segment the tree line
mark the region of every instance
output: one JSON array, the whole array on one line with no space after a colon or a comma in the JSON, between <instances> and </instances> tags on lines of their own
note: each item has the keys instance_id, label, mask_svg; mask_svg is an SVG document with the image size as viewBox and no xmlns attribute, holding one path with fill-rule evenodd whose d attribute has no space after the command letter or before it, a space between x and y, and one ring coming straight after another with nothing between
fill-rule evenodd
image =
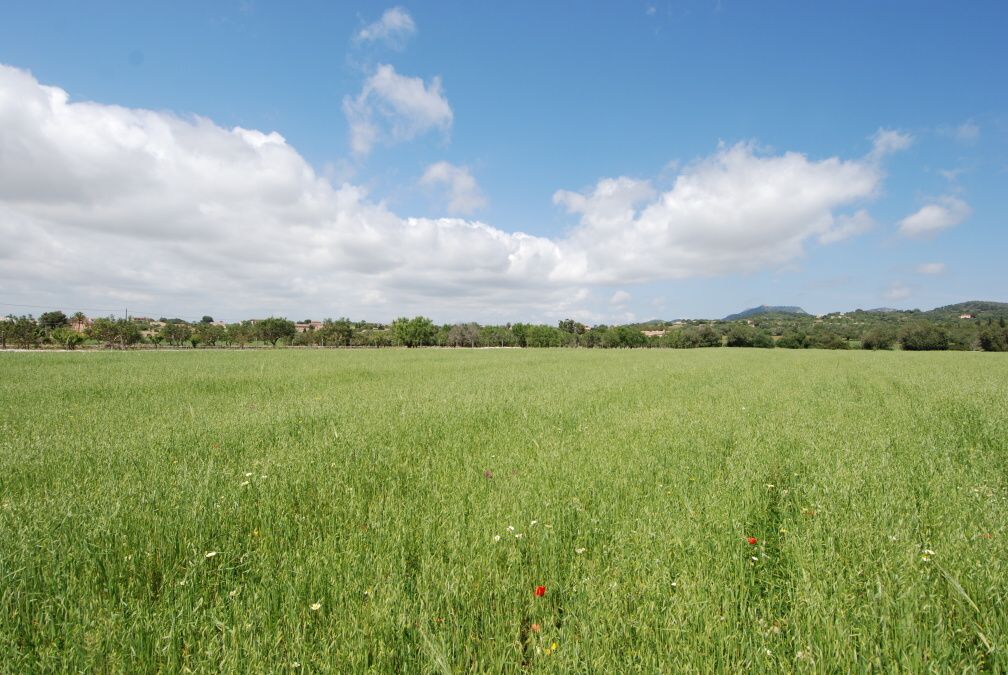
<instances>
[{"instance_id":1,"label":"tree line","mask_svg":"<svg viewBox=\"0 0 1008 675\"><path fill-rule=\"evenodd\" d=\"M1008 331L1004 317L963 325L910 316L896 321L871 317L866 321L841 315L823 320L805 316L768 316L746 321L681 321L659 326L648 324L589 327L570 318L555 325L525 323L482 325L475 322L437 325L427 317L400 318L387 325L343 318L326 320L318 325L305 320L301 332L295 322L279 317L222 324L205 315L199 323L162 317L157 323L134 319L97 318L89 323L81 312L69 317L61 311L51 311L37 317L10 315L0 322L0 346L27 349L49 345L72 350L88 342L108 348L124 349L143 344L150 347L196 348L265 346L338 347L402 347L635 348L676 348L729 347L809 349L901 349L910 351L964 349L1008 352Z\"/></svg>"}]
</instances>

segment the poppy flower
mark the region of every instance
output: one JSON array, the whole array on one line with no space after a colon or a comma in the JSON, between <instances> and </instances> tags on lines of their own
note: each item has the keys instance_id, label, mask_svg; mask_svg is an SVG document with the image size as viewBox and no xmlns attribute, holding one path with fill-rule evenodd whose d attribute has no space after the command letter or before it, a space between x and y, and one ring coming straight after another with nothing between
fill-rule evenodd
<instances>
[{"instance_id":1,"label":"poppy flower","mask_svg":"<svg viewBox=\"0 0 1008 675\"><path fill-rule=\"evenodd\" d=\"M751 536L747 538L747 542L751 545L756 545L758 541L756 537Z\"/></svg>"},{"instance_id":2,"label":"poppy flower","mask_svg":"<svg viewBox=\"0 0 1008 675\"><path fill-rule=\"evenodd\" d=\"M546 586L540 585L535 588L534 593L535 597L543 597L546 593Z\"/></svg>"}]
</instances>

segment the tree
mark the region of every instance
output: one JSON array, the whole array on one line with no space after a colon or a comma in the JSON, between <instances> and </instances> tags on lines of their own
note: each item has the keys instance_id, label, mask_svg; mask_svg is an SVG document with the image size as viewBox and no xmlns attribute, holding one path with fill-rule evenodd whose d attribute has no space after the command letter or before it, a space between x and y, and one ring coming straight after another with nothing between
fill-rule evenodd
<instances>
[{"instance_id":1,"label":"tree","mask_svg":"<svg viewBox=\"0 0 1008 675\"><path fill-rule=\"evenodd\" d=\"M862 349L875 350L890 350L896 341L896 335L894 329L886 325L878 325L871 328L864 333L861 338Z\"/></svg>"},{"instance_id":2,"label":"tree","mask_svg":"<svg viewBox=\"0 0 1008 675\"><path fill-rule=\"evenodd\" d=\"M215 346L217 342L223 340L225 336L225 330L223 326L213 324L206 322L202 322L193 329L193 335L197 338L198 342L201 342L210 346Z\"/></svg>"},{"instance_id":3,"label":"tree","mask_svg":"<svg viewBox=\"0 0 1008 675\"><path fill-rule=\"evenodd\" d=\"M682 346L686 348L713 347L721 346L721 336L709 325L706 324L698 326L692 325L683 329L682 334Z\"/></svg>"},{"instance_id":4,"label":"tree","mask_svg":"<svg viewBox=\"0 0 1008 675\"><path fill-rule=\"evenodd\" d=\"M791 329L784 332L780 339L776 342L776 347L780 348L795 349L802 349L806 347L806 335L804 331Z\"/></svg>"},{"instance_id":5,"label":"tree","mask_svg":"<svg viewBox=\"0 0 1008 675\"><path fill-rule=\"evenodd\" d=\"M68 350L73 350L85 340L84 336L71 328L67 326L61 326L54 329L50 334L50 339Z\"/></svg>"},{"instance_id":6,"label":"tree","mask_svg":"<svg viewBox=\"0 0 1008 675\"><path fill-rule=\"evenodd\" d=\"M139 328L133 321L125 319L115 320L111 318L101 318L94 321L88 330L89 337L103 343L110 348L118 344L119 348L124 349L128 346L135 344L141 340L142 334Z\"/></svg>"},{"instance_id":7,"label":"tree","mask_svg":"<svg viewBox=\"0 0 1008 675\"><path fill-rule=\"evenodd\" d=\"M455 324L449 330L446 339L447 346L459 347L457 346L475 347L480 338L480 327L477 323Z\"/></svg>"},{"instance_id":8,"label":"tree","mask_svg":"<svg viewBox=\"0 0 1008 675\"><path fill-rule=\"evenodd\" d=\"M587 327L583 324L577 322L572 319L566 319L559 322L558 325L559 330L572 334L581 335L587 331Z\"/></svg>"},{"instance_id":9,"label":"tree","mask_svg":"<svg viewBox=\"0 0 1008 675\"><path fill-rule=\"evenodd\" d=\"M76 311L72 316L70 320L73 327L79 332L83 332L87 318L85 314L80 311Z\"/></svg>"},{"instance_id":10,"label":"tree","mask_svg":"<svg viewBox=\"0 0 1008 675\"><path fill-rule=\"evenodd\" d=\"M110 318L98 318L93 321L87 332L88 337L104 344L110 348L116 341L118 334L114 320Z\"/></svg>"},{"instance_id":11,"label":"tree","mask_svg":"<svg viewBox=\"0 0 1008 675\"><path fill-rule=\"evenodd\" d=\"M212 324L214 320L213 321L213 317L208 315L205 315L201 318L200 323L205 324Z\"/></svg>"},{"instance_id":12,"label":"tree","mask_svg":"<svg viewBox=\"0 0 1008 675\"><path fill-rule=\"evenodd\" d=\"M899 341L902 349L910 351L937 350L948 350L948 337L944 328L924 321L916 321L904 326L899 333Z\"/></svg>"},{"instance_id":13,"label":"tree","mask_svg":"<svg viewBox=\"0 0 1008 675\"><path fill-rule=\"evenodd\" d=\"M252 341L255 336L255 331L253 326L247 322L229 324L226 329L226 340L230 343L232 342L237 344L243 349L245 345Z\"/></svg>"},{"instance_id":14,"label":"tree","mask_svg":"<svg viewBox=\"0 0 1008 675\"><path fill-rule=\"evenodd\" d=\"M29 316L11 317L5 323L10 325L6 326L6 337L23 349L29 349L37 343L40 337L40 330L33 317ZM6 340L3 345L6 346Z\"/></svg>"},{"instance_id":15,"label":"tree","mask_svg":"<svg viewBox=\"0 0 1008 675\"><path fill-rule=\"evenodd\" d=\"M849 344L846 339L829 328L820 326L815 329L807 336L806 341L807 347L818 349L849 349Z\"/></svg>"},{"instance_id":16,"label":"tree","mask_svg":"<svg viewBox=\"0 0 1008 675\"><path fill-rule=\"evenodd\" d=\"M726 335L725 347L752 347L755 340L756 329L750 325L736 323L730 327Z\"/></svg>"},{"instance_id":17,"label":"tree","mask_svg":"<svg viewBox=\"0 0 1008 675\"><path fill-rule=\"evenodd\" d=\"M1008 331L1004 328L1002 319L998 327L990 326L986 326L980 332L978 339L979 345L982 350L992 352L1003 352L1008 351Z\"/></svg>"},{"instance_id":18,"label":"tree","mask_svg":"<svg viewBox=\"0 0 1008 675\"><path fill-rule=\"evenodd\" d=\"M265 342L269 342L274 348L279 340L293 338L297 331L293 322L281 317L270 317L257 323L256 327L259 338Z\"/></svg>"},{"instance_id":19,"label":"tree","mask_svg":"<svg viewBox=\"0 0 1008 675\"><path fill-rule=\"evenodd\" d=\"M334 321L330 319L325 320L322 327L319 330L319 338L323 347L328 343L344 346L351 346L354 336L356 330L354 324L348 319L343 317Z\"/></svg>"},{"instance_id":20,"label":"tree","mask_svg":"<svg viewBox=\"0 0 1008 675\"><path fill-rule=\"evenodd\" d=\"M123 319L115 322L116 326L116 338L121 348L125 348L140 342L143 336L139 326L133 321L127 319Z\"/></svg>"},{"instance_id":21,"label":"tree","mask_svg":"<svg viewBox=\"0 0 1008 675\"><path fill-rule=\"evenodd\" d=\"M57 310L41 314L38 320L39 326L47 333L59 327L67 326L69 323L68 317L61 311Z\"/></svg>"},{"instance_id":22,"label":"tree","mask_svg":"<svg viewBox=\"0 0 1008 675\"><path fill-rule=\"evenodd\" d=\"M396 342L409 348L434 344L435 330L433 322L426 317L418 316L411 319L402 317L393 322L392 327Z\"/></svg>"},{"instance_id":23,"label":"tree","mask_svg":"<svg viewBox=\"0 0 1008 675\"><path fill-rule=\"evenodd\" d=\"M159 333L163 339L171 345L176 346L180 346L187 341L191 333L190 327L184 323L178 323L170 322L165 324L160 328Z\"/></svg>"}]
</instances>

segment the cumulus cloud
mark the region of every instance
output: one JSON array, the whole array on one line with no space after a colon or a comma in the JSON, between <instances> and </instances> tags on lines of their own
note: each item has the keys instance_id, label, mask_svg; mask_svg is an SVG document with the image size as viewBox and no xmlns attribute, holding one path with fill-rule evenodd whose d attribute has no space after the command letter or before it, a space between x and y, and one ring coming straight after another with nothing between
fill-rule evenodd
<instances>
[{"instance_id":1,"label":"cumulus cloud","mask_svg":"<svg viewBox=\"0 0 1008 675\"><path fill-rule=\"evenodd\" d=\"M914 213L902 219L899 224L899 230L901 234L910 237L929 235L959 224L965 220L972 212L968 204L957 197L947 195L938 198L935 202L926 205Z\"/></svg>"},{"instance_id":2,"label":"cumulus cloud","mask_svg":"<svg viewBox=\"0 0 1008 675\"><path fill-rule=\"evenodd\" d=\"M769 154L748 143L718 148L712 155L682 166L671 188L659 193L647 179L606 178L584 191L558 191L553 199L577 218L567 234L552 238L502 230L472 219L401 217L349 182L336 186L315 171L279 134L241 128L223 128L204 118L70 100L65 90L40 84L27 72L0 65L0 286L11 296L38 298L70 309L106 305L108 298L129 298L130 307L162 313L211 310L235 318L273 312L293 315L344 314L382 319L413 311L490 321L589 315L592 286L757 270L788 263L802 254L806 242L851 229L860 205L877 194L883 175L874 158L813 160L799 153ZM440 94L440 85L402 77L385 65L350 106L366 105L391 139L451 120L448 105L404 103ZM416 111L423 124L396 128L398 111ZM406 80L407 95L390 84Z\"/></svg>"},{"instance_id":3,"label":"cumulus cloud","mask_svg":"<svg viewBox=\"0 0 1008 675\"><path fill-rule=\"evenodd\" d=\"M946 269L946 264L939 262L932 262L930 263L923 263L917 266L916 270L919 274L926 275L938 275L944 273Z\"/></svg>"},{"instance_id":4,"label":"cumulus cloud","mask_svg":"<svg viewBox=\"0 0 1008 675\"><path fill-rule=\"evenodd\" d=\"M391 144L410 140L420 134L434 130L449 131L453 122L453 112L442 92L442 85L439 77L434 77L428 85L422 78L399 75L391 65L381 64L365 82L360 93L355 97L348 96L343 99L343 110L349 125L352 151L357 155L367 155L377 143Z\"/></svg>"},{"instance_id":5,"label":"cumulus cloud","mask_svg":"<svg viewBox=\"0 0 1008 675\"><path fill-rule=\"evenodd\" d=\"M805 240L833 233L839 218L834 212L871 199L877 192L883 175L873 159L843 160L834 157L816 161L794 151L779 155L762 154L752 143L738 143L682 168L671 189L658 195L647 181L625 178L601 180L594 188L580 193L557 191L553 200L581 217L579 224L561 244L566 273L608 284L751 271L785 263L802 255ZM863 227L866 216L855 217L857 227ZM851 230L850 222L841 219L839 226Z\"/></svg>"},{"instance_id":6,"label":"cumulus cloud","mask_svg":"<svg viewBox=\"0 0 1008 675\"><path fill-rule=\"evenodd\" d=\"M416 25L408 11L398 6L386 10L378 20L362 28L355 36L355 40L360 43L382 42L391 47L398 49L402 48L411 36L416 33Z\"/></svg>"},{"instance_id":7,"label":"cumulus cloud","mask_svg":"<svg viewBox=\"0 0 1008 675\"><path fill-rule=\"evenodd\" d=\"M468 168L457 166L442 160L427 167L419 182L423 186L443 189L446 193L448 211L453 214L468 215L486 206L486 199Z\"/></svg>"}]
</instances>

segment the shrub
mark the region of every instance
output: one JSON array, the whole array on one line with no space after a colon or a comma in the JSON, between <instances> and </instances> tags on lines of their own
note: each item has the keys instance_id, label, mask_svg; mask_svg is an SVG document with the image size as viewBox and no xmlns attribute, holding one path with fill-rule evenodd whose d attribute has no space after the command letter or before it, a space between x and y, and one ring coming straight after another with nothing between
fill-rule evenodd
<instances>
[{"instance_id":1,"label":"shrub","mask_svg":"<svg viewBox=\"0 0 1008 675\"><path fill-rule=\"evenodd\" d=\"M948 350L948 335L943 327L924 322L916 322L905 326L899 332L899 342L903 350L913 351Z\"/></svg>"},{"instance_id":2,"label":"shrub","mask_svg":"<svg viewBox=\"0 0 1008 675\"><path fill-rule=\"evenodd\" d=\"M868 330L861 338L862 348L872 350L888 350L892 348L896 340L895 331L888 327L875 327Z\"/></svg>"}]
</instances>

